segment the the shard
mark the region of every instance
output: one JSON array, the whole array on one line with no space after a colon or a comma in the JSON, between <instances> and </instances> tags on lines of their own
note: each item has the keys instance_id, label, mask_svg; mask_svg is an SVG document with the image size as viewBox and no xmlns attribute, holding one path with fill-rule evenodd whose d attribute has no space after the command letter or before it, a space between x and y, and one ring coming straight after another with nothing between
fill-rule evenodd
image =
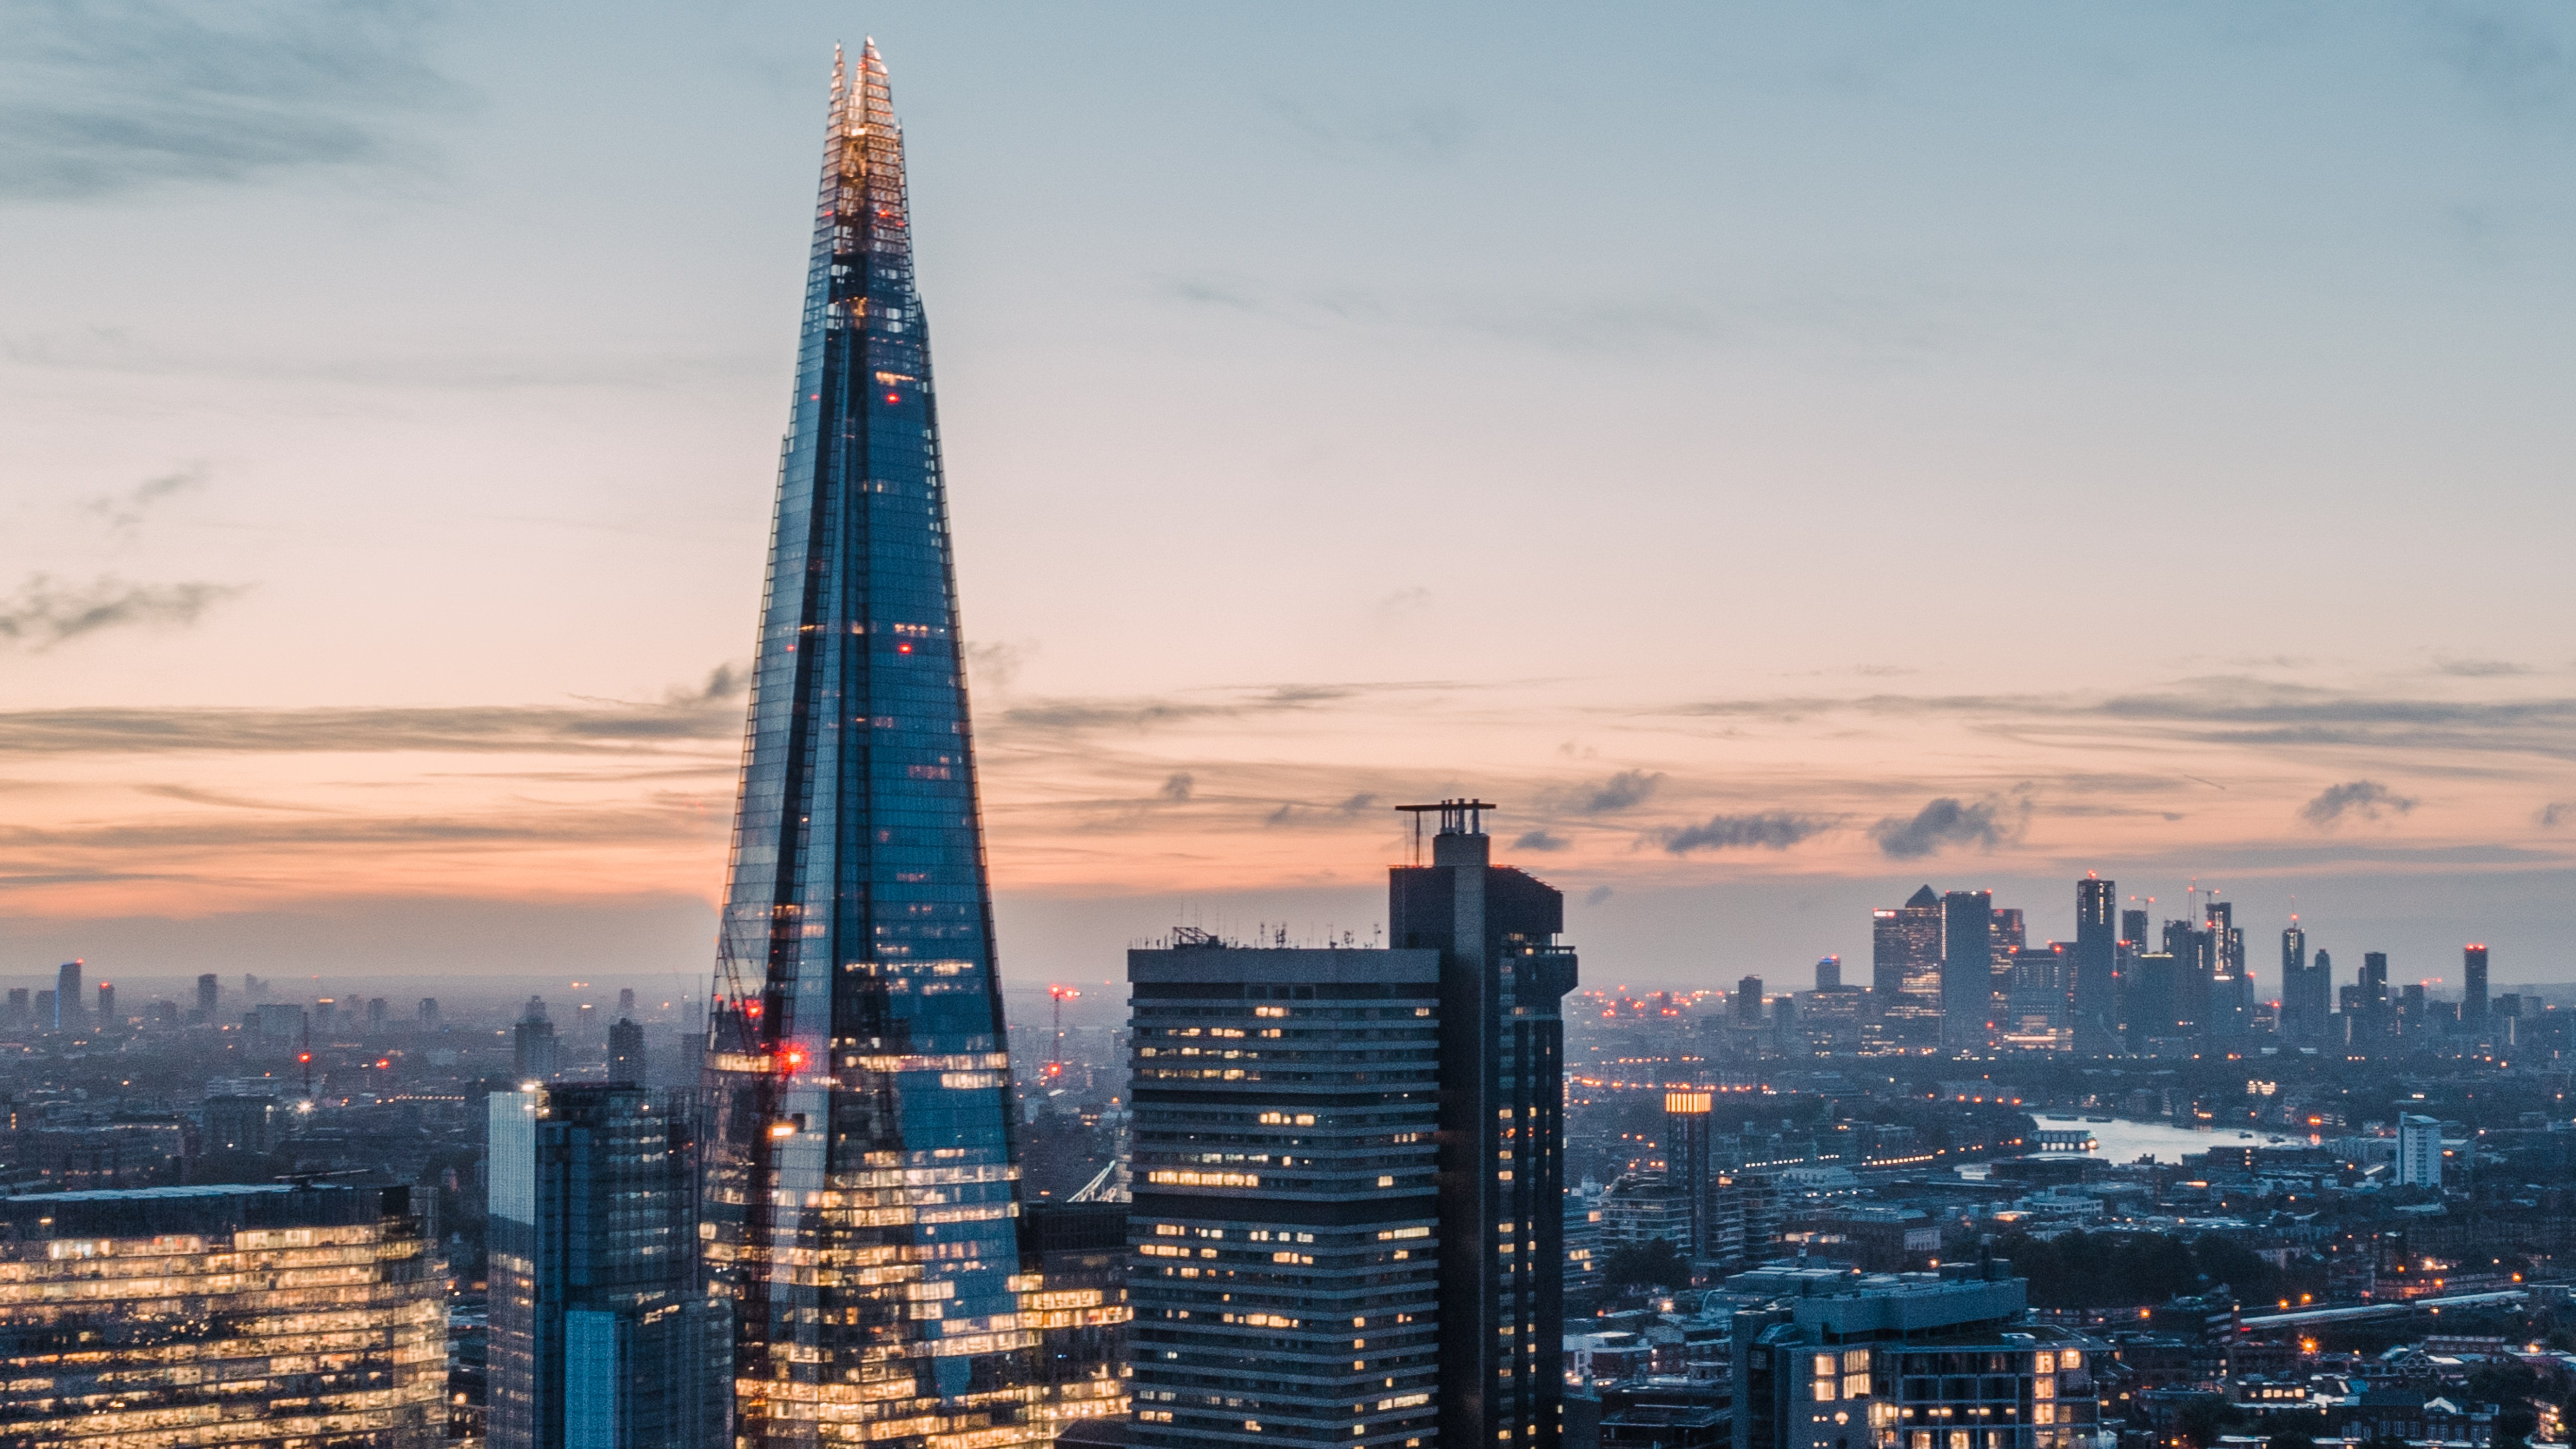
<instances>
[{"instance_id":1,"label":"the shard","mask_svg":"<svg viewBox=\"0 0 2576 1449\"><path fill-rule=\"evenodd\" d=\"M1049 1289L1024 1233L1013 1143L1013 1100L996 966L929 352L914 278L902 141L873 44L851 76L837 62L789 432L784 444L708 1045L704 1246L709 1284L733 1312L736 1434L743 1445L851 1445L967 1449L1047 1442L1068 1417L1124 1412L1125 1399L1101 1341L1123 1314L1118 1289Z\"/></svg>"}]
</instances>

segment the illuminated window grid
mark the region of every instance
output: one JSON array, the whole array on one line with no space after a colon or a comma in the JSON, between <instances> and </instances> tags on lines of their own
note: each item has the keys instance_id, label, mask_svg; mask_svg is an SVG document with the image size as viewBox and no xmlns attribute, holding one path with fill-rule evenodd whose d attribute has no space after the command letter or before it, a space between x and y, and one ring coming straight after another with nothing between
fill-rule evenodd
<instances>
[{"instance_id":1,"label":"illuminated window grid","mask_svg":"<svg viewBox=\"0 0 2576 1449\"><path fill-rule=\"evenodd\" d=\"M1337 1444L1400 1449L1435 1436L1438 1365L1436 1188L1437 976L1430 952L1201 948L1131 953L1135 1206L1130 1220L1134 1431L1138 1445Z\"/></svg>"},{"instance_id":2,"label":"illuminated window grid","mask_svg":"<svg viewBox=\"0 0 2576 1449\"><path fill-rule=\"evenodd\" d=\"M0 1361L0 1443L106 1449L282 1444L323 1434L350 1445L410 1446L445 1433L445 1318L441 1280L427 1271L419 1238L376 1225L243 1230L224 1236L169 1234L143 1238L62 1238L13 1244L0 1264L0 1320L22 1351Z\"/></svg>"}]
</instances>

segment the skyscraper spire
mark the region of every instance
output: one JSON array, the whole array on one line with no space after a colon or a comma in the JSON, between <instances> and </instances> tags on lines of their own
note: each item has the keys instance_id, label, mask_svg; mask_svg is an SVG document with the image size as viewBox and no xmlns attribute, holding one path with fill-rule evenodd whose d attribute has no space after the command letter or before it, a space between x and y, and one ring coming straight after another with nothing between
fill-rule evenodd
<instances>
[{"instance_id":1,"label":"skyscraper spire","mask_svg":"<svg viewBox=\"0 0 2576 1449\"><path fill-rule=\"evenodd\" d=\"M1006 1446L1051 1440L1056 1414L1124 1409L1114 1376L1042 1384L1036 1293L1021 1264L1012 1109L928 348L914 282L901 149L881 59L870 43L854 76L837 60L790 427L785 440L710 1026L706 1257L713 1287L733 1301L737 1431L745 1445Z\"/></svg>"}]
</instances>

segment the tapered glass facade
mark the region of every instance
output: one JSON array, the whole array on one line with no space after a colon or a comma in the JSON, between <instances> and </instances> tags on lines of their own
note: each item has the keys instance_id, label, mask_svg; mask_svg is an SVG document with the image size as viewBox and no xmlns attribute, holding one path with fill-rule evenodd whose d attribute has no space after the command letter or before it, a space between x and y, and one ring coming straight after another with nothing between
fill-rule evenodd
<instances>
[{"instance_id":1,"label":"tapered glass facade","mask_svg":"<svg viewBox=\"0 0 2576 1449\"><path fill-rule=\"evenodd\" d=\"M430 1449L447 1435L444 1286L404 1187L280 1184L57 1193L0 1199L0 1444L95 1449L274 1449L327 1444L349 1449Z\"/></svg>"},{"instance_id":2,"label":"tapered glass facade","mask_svg":"<svg viewBox=\"0 0 2576 1449\"><path fill-rule=\"evenodd\" d=\"M1052 1291L1021 1263L1009 1069L994 957L929 352L914 280L902 143L873 45L852 76L836 72L789 434L785 440L711 1024L704 1243L712 1284L734 1302L737 1435L747 1444L915 1444L960 1449L1048 1441L1063 1418L1125 1411L1115 1365L1052 1352L1048 1332L1124 1317L1102 1288Z\"/></svg>"}]
</instances>

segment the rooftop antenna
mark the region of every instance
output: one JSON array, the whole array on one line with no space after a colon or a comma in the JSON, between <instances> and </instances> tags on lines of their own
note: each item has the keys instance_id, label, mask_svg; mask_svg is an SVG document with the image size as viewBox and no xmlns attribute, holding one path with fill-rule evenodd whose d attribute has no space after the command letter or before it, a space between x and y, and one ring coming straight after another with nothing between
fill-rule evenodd
<instances>
[{"instance_id":1,"label":"rooftop antenna","mask_svg":"<svg viewBox=\"0 0 2576 1449\"><path fill-rule=\"evenodd\" d=\"M1435 804L1400 805L1392 808L1413 815L1412 863L1419 866L1422 835L1422 818L1425 813L1437 811L1440 817L1439 833L1445 835L1483 835L1481 816L1484 811L1497 808L1489 802L1462 798L1443 800Z\"/></svg>"}]
</instances>

